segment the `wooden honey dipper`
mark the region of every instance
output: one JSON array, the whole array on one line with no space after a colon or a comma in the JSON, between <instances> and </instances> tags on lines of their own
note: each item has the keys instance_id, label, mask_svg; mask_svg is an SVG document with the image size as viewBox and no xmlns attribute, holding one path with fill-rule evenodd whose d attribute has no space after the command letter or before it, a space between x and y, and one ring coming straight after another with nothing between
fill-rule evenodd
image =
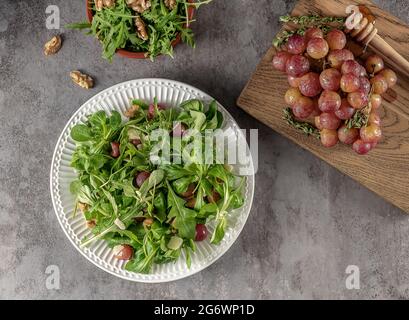
<instances>
[{"instance_id":1,"label":"wooden honey dipper","mask_svg":"<svg viewBox=\"0 0 409 320\"><path fill-rule=\"evenodd\" d=\"M353 12L349 19L353 24L353 28L348 28L348 21L347 19L345 32L350 34L351 37L362 43L366 46L369 46L380 52L392 62L398 69L398 71L405 73L409 78L409 62L401 55L378 34L378 30L375 26L375 17L367 7L361 6L349 6L347 9L347 13Z\"/></svg>"}]
</instances>

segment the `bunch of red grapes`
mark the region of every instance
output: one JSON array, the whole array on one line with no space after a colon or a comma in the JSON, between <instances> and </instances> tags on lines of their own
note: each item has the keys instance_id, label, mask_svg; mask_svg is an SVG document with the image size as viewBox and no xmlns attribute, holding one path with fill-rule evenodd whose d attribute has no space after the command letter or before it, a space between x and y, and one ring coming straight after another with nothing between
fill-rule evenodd
<instances>
[{"instance_id":1,"label":"bunch of red grapes","mask_svg":"<svg viewBox=\"0 0 409 320\"><path fill-rule=\"evenodd\" d=\"M290 37L284 49L276 54L273 60L274 68L288 74L288 82L291 87L285 94L285 101L291 108L294 117L298 120L314 119L315 126L320 132L320 140L325 147L332 147L340 141L345 144L352 145L353 150L362 155L367 153L376 146L382 137L381 122L379 111L382 101L382 94L397 83L397 77L394 71L385 68L382 58L376 55L370 55L362 66L355 58L353 53L345 47L347 43L347 37L343 31L336 29L332 30L325 36L320 28L309 28L303 36L296 34ZM348 125L348 120L353 118L357 112L366 110L366 122L360 127ZM320 73L311 72L318 69Z\"/></svg>"}]
</instances>

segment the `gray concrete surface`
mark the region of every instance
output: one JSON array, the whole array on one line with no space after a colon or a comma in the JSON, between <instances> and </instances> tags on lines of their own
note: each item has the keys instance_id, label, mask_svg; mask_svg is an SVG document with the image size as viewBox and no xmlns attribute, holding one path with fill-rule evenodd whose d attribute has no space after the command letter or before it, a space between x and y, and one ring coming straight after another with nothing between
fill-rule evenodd
<instances>
[{"instance_id":1,"label":"gray concrete surface","mask_svg":"<svg viewBox=\"0 0 409 320\"><path fill-rule=\"evenodd\" d=\"M85 19L83 1L44 1L1 0L0 8L0 291L0 298L39 299L120 299L181 299L185 298L204 299L327 299L370 299L409 298L409 216L318 159L259 123L236 107L236 99L279 27L277 16L290 12L296 1L270 0L215 0L213 4L200 10L194 29L197 35L197 48L193 51L183 45L177 47L174 60L162 56L155 63L118 58L111 64L101 59L99 43L74 31L64 31L64 47L57 56L45 59L41 47L55 32L45 29L45 9L48 4L57 4L61 11L62 24ZM96 93L119 82L142 77L164 77L189 83L207 92L226 106L243 128L258 128L260 136L259 172L256 178L256 194L251 216L241 236L228 253L206 270L190 278L167 284L149 285L133 283L118 279L98 269L79 254L64 235L53 212L49 191L49 168L55 143L65 123L79 106ZM81 69L97 78L96 89L85 91L73 86L67 74L74 69ZM377 0L379 5L408 21L409 9L406 0ZM53 263L61 269L61 290L47 290L45 268ZM345 284L347 265L357 265L360 269L360 290L347 290Z\"/></svg>"}]
</instances>

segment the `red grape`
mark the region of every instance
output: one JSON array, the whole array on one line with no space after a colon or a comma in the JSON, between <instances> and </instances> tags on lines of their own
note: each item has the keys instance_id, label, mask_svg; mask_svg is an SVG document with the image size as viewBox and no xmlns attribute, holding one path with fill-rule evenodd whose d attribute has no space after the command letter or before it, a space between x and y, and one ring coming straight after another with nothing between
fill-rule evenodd
<instances>
[{"instance_id":1,"label":"red grape","mask_svg":"<svg viewBox=\"0 0 409 320\"><path fill-rule=\"evenodd\" d=\"M322 125L321 124L320 120L320 116L316 116L314 117L315 127L320 130L324 129Z\"/></svg>"},{"instance_id":2,"label":"red grape","mask_svg":"<svg viewBox=\"0 0 409 320\"><path fill-rule=\"evenodd\" d=\"M301 80L301 78L296 77L289 75L286 77L288 78L288 82L291 87L298 88Z\"/></svg>"},{"instance_id":3,"label":"red grape","mask_svg":"<svg viewBox=\"0 0 409 320\"><path fill-rule=\"evenodd\" d=\"M292 55L285 51L281 51L276 54L273 59L273 64L274 68L280 71L285 72L286 72L286 65L288 61L291 57Z\"/></svg>"},{"instance_id":4,"label":"red grape","mask_svg":"<svg viewBox=\"0 0 409 320\"><path fill-rule=\"evenodd\" d=\"M320 137L322 145L329 148L335 146L338 142L338 135L337 130L322 129L320 132Z\"/></svg>"},{"instance_id":5,"label":"red grape","mask_svg":"<svg viewBox=\"0 0 409 320\"><path fill-rule=\"evenodd\" d=\"M376 111L372 111L369 116L368 121L369 124L373 124L380 127L381 125L381 118L377 112Z\"/></svg>"},{"instance_id":6,"label":"red grape","mask_svg":"<svg viewBox=\"0 0 409 320\"><path fill-rule=\"evenodd\" d=\"M312 113L311 112L310 117L320 116L319 115L321 114L321 110L319 108L318 103L318 99L316 96L313 100L314 109Z\"/></svg>"},{"instance_id":7,"label":"red grape","mask_svg":"<svg viewBox=\"0 0 409 320\"><path fill-rule=\"evenodd\" d=\"M357 91L360 87L360 81L358 77L351 73L347 73L349 74L345 74L341 77L340 86L343 92L349 93Z\"/></svg>"},{"instance_id":8,"label":"red grape","mask_svg":"<svg viewBox=\"0 0 409 320\"><path fill-rule=\"evenodd\" d=\"M320 76L320 82L321 86L324 90L337 91L339 90L340 86L341 73L336 69L332 68L330 68L323 71L322 72Z\"/></svg>"},{"instance_id":9,"label":"red grape","mask_svg":"<svg viewBox=\"0 0 409 320\"><path fill-rule=\"evenodd\" d=\"M327 113L325 112L320 115L320 121L319 119L320 126L321 126L325 129L335 130L338 129L341 123L341 120L334 115L336 114L331 113Z\"/></svg>"},{"instance_id":10,"label":"red grape","mask_svg":"<svg viewBox=\"0 0 409 320\"><path fill-rule=\"evenodd\" d=\"M144 182L150 177L150 173L146 171L140 171L136 176L136 185L139 187L141 187Z\"/></svg>"},{"instance_id":11,"label":"red grape","mask_svg":"<svg viewBox=\"0 0 409 320\"><path fill-rule=\"evenodd\" d=\"M202 241L206 239L208 234L208 230L205 224L197 224L196 226L195 241Z\"/></svg>"},{"instance_id":12,"label":"red grape","mask_svg":"<svg viewBox=\"0 0 409 320\"><path fill-rule=\"evenodd\" d=\"M354 56L352 52L350 50L346 49L343 49L339 50L332 50L328 56L328 61L333 68L340 69L342 65L345 61L352 60L354 60Z\"/></svg>"},{"instance_id":13,"label":"red grape","mask_svg":"<svg viewBox=\"0 0 409 320\"><path fill-rule=\"evenodd\" d=\"M389 88L393 87L397 82L397 76L395 72L393 70L389 69L385 69L381 71L380 74L381 75L386 79Z\"/></svg>"},{"instance_id":14,"label":"red grape","mask_svg":"<svg viewBox=\"0 0 409 320\"><path fill-rule=\"evenodd\" d=\"M342 99L341 103L341 107L339 109L335 111L335 115L340 119L343 120L347 120L351 118L353 118L352 117L356 111L353 107L350 106L347 100L348 99Z\"/></svg>"},{"instance_id":15,"label":"red grape","mask_svg":"<svg viewBox=\"0 0 409 320\"><path fill-rule=\"evenodd\" d=\"M373 54L368 57L365 64L366 70L370 73L376 74L377 73L384 69L384 62L382 58L380 56Z\"/></svg>"},{"instance_id":16,"label":"red grape","mask_svg":"<svg viewBox=\"0 0 409 320\"><path fill-rule=\"evenodd\" d=\"M367 143L371 143L378 142L382 137L382 131L380 127L375 124L368 124L370 125L361 128L360 131L360 136L361 140Z\"/></svg>"},{"instance_id":17,"label":"red grape","mask_svg":"<svg viewBox=\"0 0 409 320\"><path fill-rule=\"evenodd\" d=\"M349 93L347 97L348 103L353 107L356 109L361 109L368 104L368 97L366 93L361 91L356 91L358 92Z\"/></svg>"},{"instance_id":18,"label":"red grape","mask_svg":"<svg viewBox=\"0 0 409 320\"><path fill-rule=\"evenodd\" d=\"M307 52L309 56L316 60L324 58L328 53L329 52L329 48L328 44L326 40L321 38L312 38L308 43L307 48Z\"/></svg>"},{"instance_id":19,"label":"red grape","mask_svg":"<svg viewBox=\"0 0 409 320\"><path fill-rule=\"evenodd\" d=\"M286 70L287 74L296 77L300 77L307 73L310 69L310 65L309 61L306 57L299 55L293 55L288 61L286 66Z\"/></svg>"},{"instance_id":20,"label":"red grape","mask_svg":"<svg viewBox=\"0 0 409 320\"><path fill-rule=\"evenodd\" d=\"M304 37L300 35L296 34L290 37L287 42L287 49L290 54L294 54L296 55L301 54L305 51L306 47L306 41Z\"/></svg>"},{"instance_id":21,"label":"red grape","mask_svg":"<svg viewBox=\"0 0 409 320\"><path fill-rule=\"evenodd\" d=\"M359 139L354 142L352 147L354 151L360 155L364 155L368 153L372 148L372 147L371 143L367 143L363 141L360 139Z\"/></svg>"},{"instance_id":22,"label":"red grape","mask_svg":"<svg viewBox=\"0 0 409 320\"><path fill-rule=\"evenodd\" d=\"M295 103L301 96L301 95L300 91L296 88L292 88L288 89L285 95L285 100L286 104L287 104L292 107Z\"/></svg>"},{"instance_id":23,"label":"red grape","mask_svg":"<svg viewBox=\"0 0 409 320\"><path fill-rule=\"evenodd\" d=\"M301 96L295 103L292 109L294 116L299 119L305 119L309 117L314 110L314 105L313 100L307 97L305 97Z\"/></svg>"},{"instance_id":24,"label":"red grape","mask_svg":"<svg viewBox=\"0 0 409 320\"><path fill-rule=\"evenodd\" d=\"M320 84L319 75L315 73L311 72L309 73L308 73L302 77L300 82L299 89L303 95L308 97L312 97L316 96L321 93L322 89Z\"/></svg>"},{"instance_id":25,"label":"red grape","mask_svg":"<svg viewBox=\"0 0 409 320\"><path fill-rule=\"evenodd\" d=\"M370 82L367 77L361 77L359 78L360 84L359 90L364 92L368 95L371 89L371 85Z\"/></svg>"},{"instance_id":26,"label":"red grape","mask_svg":"<svg viewBox=\"0 0 409 320\"><path fill-rule=\"evenodd\" d=\"M346 35L340 30L334 29L327 34L326 39L331 50L339 50L344 48L347 42Z\"/></svg>"},{"instance_id":27,"label":"red grape","mask_svg":"<svg viewBox=\"0 0 409 320\"><path fill-rule=\"evenodd\" d=\"M382 95L384 93L388 90L388 83L386 79L381 75L379 75L381 74L377 75L370 80L370 82L372 85L373 89L373 93Z\"/></svg>"},{"instance_id":28,"label":"red grape","mask_svg":"<svg viewBox=\"0 0 409 320\"><path fill-rule=\"evenodd\" d=\"M382 103L382 99L381 95L377 94L372 94L371 97L370 101L371 103L372 109L376 110L379 109Z\"/></svg>"},{"instance_id":29,"label":"red grape","mask_svg":"<svg viewBox=\"0 0 409 320\"><path fill-rule=\"evenodd\" d=\"M326 90L324 91L323 91L318 101L320 110L324 112L333 112L339 109L341 105L341 98L337 92Z\"/></svg>"},{"instance_id":30,"label":"red grape","mask_svg":"<svg viewBox=\"0 0 409 320\"><path fill-rule=\"evenodd\" d=\"M367 74L365 68L356 61L354 60L347 60L342 64L341 69L342 74L346 74L351 73L355 75L357 77L363 77L367 76Z\"/></svg>"},{"instance_id":31,"label":"red grape","mask_svg":"<svg viewBox=\"0 0 409 320\"><path fill-rule=\"evenodd\" d=\"M304 36L308 44L308 41L314 38L324 38L324 35L321 29L317 28L310 28L305 32Z\"/></svg>"},{"instance_id":32,"label":"red grape","mask_svg":"<svg viewBox=\"0 0 409 320\"><path fill-rule=\"evenodd\" d=\"M341 142L345 144L351 145L352 144L359 138L359 130L355 128L349 128L345 125L342 125L338 130L338 137Z\"/></svg>"}]
</instances>

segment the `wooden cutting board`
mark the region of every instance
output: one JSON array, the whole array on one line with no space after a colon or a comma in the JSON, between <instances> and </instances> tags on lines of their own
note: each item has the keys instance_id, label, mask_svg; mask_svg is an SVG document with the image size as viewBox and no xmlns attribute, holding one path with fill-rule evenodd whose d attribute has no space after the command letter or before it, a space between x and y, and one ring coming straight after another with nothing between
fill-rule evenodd
<instances>
[{"instance_id":1,"label":"wooden cutting board","mask_svg":"<svg viewBox=\"0 0 409 320\"><path fill-rule=\"evenodd\" d=\"M260 63L237 101L238 106L257 119L271 128L319 157L400 208L409 213L409 79L399 73L399 83L385 94L382 114L384 137L382 141L369 155L362 156L356 155L349 146L338 144L335 148L325 149L316 138L304 136L291 127L282 119L283 115L282 111L285 106L284 95L289 86L285 75L273 69L272 60L276 50L272 47L268 51ZM377 7L368 0L355 1L347 0L300 0L291 15L304 15L313 13L330 16L345 16L345 8L349 4L355 3L369 6L377 19L376 23L380 35L401 54L409 60L409 27L397 18ZM400 71L392 66L395 71Z\"/></svg>"}]
</instances>

